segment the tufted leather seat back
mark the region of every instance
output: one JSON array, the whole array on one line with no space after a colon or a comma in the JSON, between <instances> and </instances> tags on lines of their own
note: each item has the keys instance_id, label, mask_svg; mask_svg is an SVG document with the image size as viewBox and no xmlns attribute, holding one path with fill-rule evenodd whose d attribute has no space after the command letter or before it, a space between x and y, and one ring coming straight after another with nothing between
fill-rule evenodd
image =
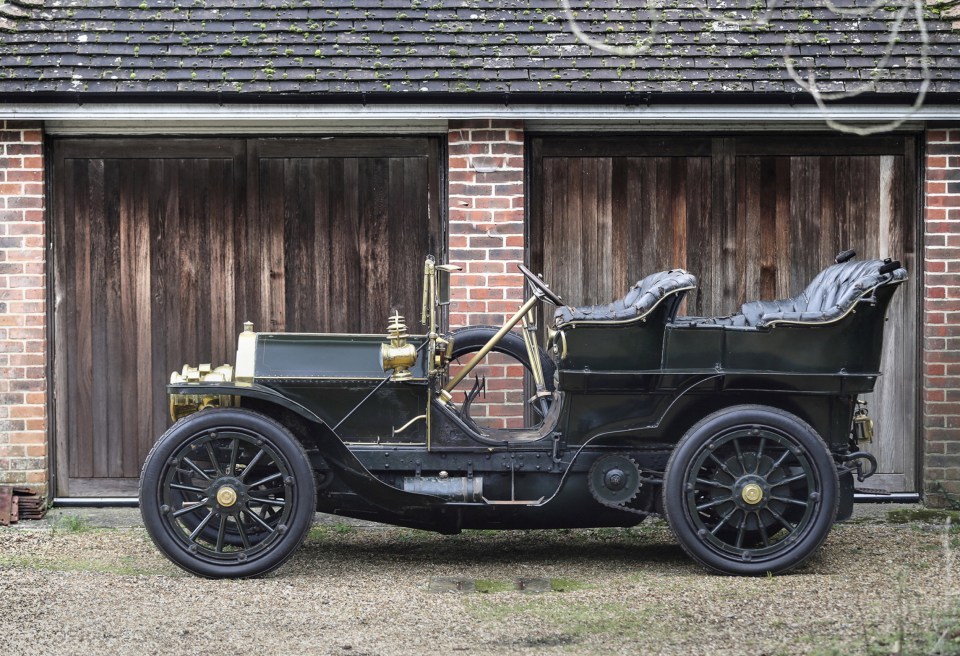
<instances>
[{"instance_id":1,"label":"tufted leather seat back","mask_svg":"<svg viewBox=\"0 0 960 656\"><path fill-rule=\"evenodd\" d=\"M818 274L802 293L794 297L769 301L760 300L742 304L739 314L725 317L685 317L678 319L678 323L689 325L754 326L764 326L779 322L800 323L821 323L833 321L845 315L860 298L870 290L880 285L897 283L907 279L906 269L899 268L887 273L881 273L880 269L885 265L885 260L849 261L827 267Z\"/></svg>"},{"instance_id":2,"label":"tufted leather seat back","mask_svg":"<svg viewBox=\"0 0 960 656\"><path fill-rule=\"evenodd\" d=\"M627 321L640 318L649 312L667 295L696 288L696 277L681 268L652 274L637 282L623 298L606 305L598 305L573 307L567 306L556 309L554 321L557 325L574 321Z\"/></svg>"},{"instance_id":3,"label":"tufted leather seat back","mask_svg":"<svg viewBox=\"0 0 960 656\"><path fill-rule=\"evenodd\" d=\"M831 266L821 271L807 287L801 295L806 298L806 311L830 313L835 308L847 308L857 301L864 291L873 287L882 282L884 277L878 272L882 262L878 260L852 261Z\"/></svg>"}]
</instances>

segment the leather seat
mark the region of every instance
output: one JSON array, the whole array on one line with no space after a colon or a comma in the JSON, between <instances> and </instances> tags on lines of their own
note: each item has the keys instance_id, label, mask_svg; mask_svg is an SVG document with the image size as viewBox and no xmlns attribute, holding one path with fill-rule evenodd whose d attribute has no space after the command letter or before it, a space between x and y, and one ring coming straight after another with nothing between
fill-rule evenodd
<instances>
[{"instance_id":1,"label":"leather seat","mask_svg":"<svg viewBox=\"0 0 960 656\"><path fill-rule=\"evenodd\" d=\"M739 314L722 317L680 317L674 323L684 325L762 327L780 322L795 323L825 323L841 318L868 292L878 286L900 282L907 278L907 271L901 267L886 273L880 273L887 261L877 260L850 261L830 266L820 272L802 293L794 297L769 301L758 300L742 304Z\"/></svg>"},{"instance_id":2,"label":"leather seat","mask_svg":"<svg viewBox=\"0 0 960 656\"><path fill-rule=\"evenodd\" d=\"M637 282L624 297L609 304L576 307L566 306L557 309L554 318L555 325L573 322L624 322L641 318L653 309L667 295L696 288L696 278L690 273L681 269L676 269L652 274Z\"/></svg>"}]
</instances>

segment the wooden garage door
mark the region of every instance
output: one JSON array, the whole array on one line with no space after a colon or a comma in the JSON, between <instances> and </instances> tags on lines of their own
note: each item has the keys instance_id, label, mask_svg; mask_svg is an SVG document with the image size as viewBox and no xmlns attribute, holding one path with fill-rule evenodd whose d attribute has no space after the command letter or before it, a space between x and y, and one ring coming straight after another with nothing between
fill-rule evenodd
<instances>
[{"instance_id":1,"label":"wooden garage door","mask_svg":"<svg viewBox=\"0 0 960 656\"><path fill-rule=\"evenodd\" d=\"M916 491L918 344L917 290L921 276L916 255L917 188L914 138L896 136L859 140L834 135L710 137L535 138L532 143L531 227L531 261L566 299L573 304L597 304L622 296L631 284L651 272L676 267L687 268L699 278L699 290L690 294L680 312L691 315L729 314L748 300L796 295L842 249L854 248L862 258L892 256L903 261L912 277L894 299L885 338L883 378L868 403L878 424L878 437L869 448L878 456L881 473L865 484L894 491Z\"/></svg>"},{"instance_id":2,"label":"wooden garage door","mask_svg":"<svg viewBox=\"0 0 960 656\"><path fill-rule=\"evenodd\" d=\"M419 312L422 257L440 247L438 143L435 139L340 139L64 140L54 143L54 321L53 342L57 494L63 496L135 494L139 469L151 445L169 424L163 383L186 362L233 363L237 335L247 319L259 330L316 332L343 331L384 332L389 310L396 308L411 317Z\"/></svg>"}]
</instances>

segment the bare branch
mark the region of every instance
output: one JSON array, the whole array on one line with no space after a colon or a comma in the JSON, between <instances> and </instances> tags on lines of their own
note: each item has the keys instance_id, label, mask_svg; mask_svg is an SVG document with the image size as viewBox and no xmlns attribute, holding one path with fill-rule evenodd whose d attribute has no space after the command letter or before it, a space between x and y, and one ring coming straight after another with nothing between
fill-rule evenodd
<instances>
[{"instance_id":1,"label":"bare branch","mask_svg":"<svg viewBox=\"0 0 960 656\"><path fill-rule=\"evenodd\" d=\"M827 125L838 131L860 135L870 135L893 130L907 121L922 107L931 84L929 53L930 41L923 13L923 0L873 0L867 7L851 8L837 6L834 0L823 0L824 7L839 16L859 18L900 5L890 27L889 38L880 59L870 68L863 81L841 91L824 91L813 69L805 77L797 71L793 53L794 40L788 38L783 54L785 69L792 80L813 98ZM853 98L867 92L876 91L878 82L890 73L892 57L904 24L911 13L920 35L920 54L921 78L914 102L893 120L880 124L861 126L839 121L833 117L829 102ZM636 46L621 46L608 44L586 33L581 27L569 0L560 0L572 33L583 43L591 47L616 56L633 57L649 52L659 32L660 17L656 0L646 0L646 6L650 14L650 30L644 38L638 38ZM691 0L693 6L704 16L718 23L741 29L766 29L770 25L773 14L780 6L780 0L770 0L764 11L748 19L736 15L737 10L718 11L708 6L707 0Z\"/></svg>"}]
</instances>

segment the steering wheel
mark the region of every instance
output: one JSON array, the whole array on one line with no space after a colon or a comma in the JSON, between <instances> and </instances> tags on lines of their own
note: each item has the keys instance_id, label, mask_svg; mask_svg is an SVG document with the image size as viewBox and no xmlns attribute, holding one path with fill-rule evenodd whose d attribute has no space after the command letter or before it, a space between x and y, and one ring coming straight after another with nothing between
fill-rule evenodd
<instances>
[{"instance_id":1,"label":"steering wheel","mask_svg":"<svg viewBox=\"0 0 960 656\"><path fill-rule=\"evenodd\" d=\"M546 300L552 304L559 307L564 305L562 298L548 287L549 286L539 277L522 264L518 264L518 268L531 285L533 292L538 298Z\"/></svg>"}]
</instances>

